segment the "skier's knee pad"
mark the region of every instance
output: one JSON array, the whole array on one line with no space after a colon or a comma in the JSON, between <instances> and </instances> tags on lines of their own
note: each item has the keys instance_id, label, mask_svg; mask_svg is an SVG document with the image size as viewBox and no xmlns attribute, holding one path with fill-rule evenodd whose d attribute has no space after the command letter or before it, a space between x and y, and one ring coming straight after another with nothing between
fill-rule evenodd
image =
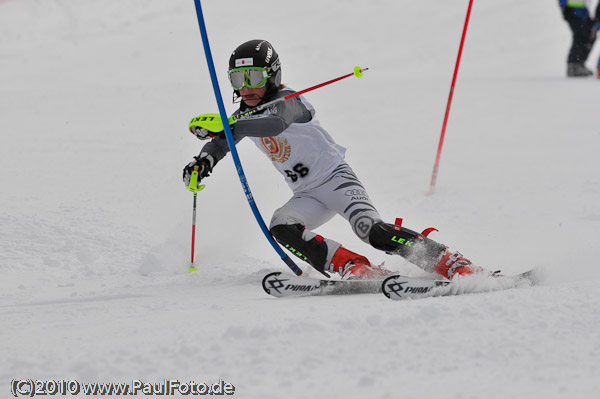
<instances>
[{"instance_id":1,"label":"skier's knee pad","mask_svg":"<svg viewBox=\"0 0 600 399\"><path fill-rule=\"evenodd\" d=\"M317 270L323 271L328 257L328 246L322 237L315 235L306 241L304 235L305 227L301 224L280 224L275 226L271 227L270 231L275 238L279 242L287 249L295 255L308 263Z\"/></svg>"}]
</instances>

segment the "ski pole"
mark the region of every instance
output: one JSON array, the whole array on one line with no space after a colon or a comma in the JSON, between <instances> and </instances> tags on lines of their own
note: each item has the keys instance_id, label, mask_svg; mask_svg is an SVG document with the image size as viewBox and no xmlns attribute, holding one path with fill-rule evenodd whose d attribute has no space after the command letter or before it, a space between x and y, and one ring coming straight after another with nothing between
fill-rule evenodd
<instances>
[{"instance_id":1,"label":"ski pole","mask_svg":"<svg viewBox=\"0 0 600 399\"><path fill-rule=\"evenodd\" d=\"M293 98L316 89L336 82L351 76L356 76L357 78L361 78L364 72L368 70L368 68L361 68L360 66L356 66L353 72L333 79L313 86L303 90L288 95L263 104L259 105L248 111L237 115L232 116L231 119L233 121L240 119L246 116L251 115L268 107L276 103L282 102Z\"/></svg>"},{"instance_id":2,"label":"ski pole","mask_svg":"<svg viewBox=\"0 0 600 399\"><path fill-rule=\"evenodd\" d=\"M244 113L233 115L228 118L227 123L231 125L241 118L251 115L272 105L278 103L291 99L305 93L354 75L359 78L363 76L363 72L369 69L356 66L353 73L347 74L294 93L288 95L254 107ZM225 128L220 118L220 114L211 113L209 114L204 114L194 118L190 124L190 131L193 126L197 126L205 128L210 131L214 131L216 132Z\"/></svg>"},{"instance_id":3,"label":"ski pole","mask_svg":"<svg viewBox=\"0 0 600 399\"><path fill-rule=\"evenodd\" d=\"M433 194L437 178L438 171L445 134L447 124L456 81L460 63L464 43L466 35L471 12L473 0L469 0L469 3L465 21L460 44L450 90L444 119L441 133L435 162L429 190L427 194L428 196Z\"/></svg>"},{"instance_id":4,"label":"ski pole","mask_svg":"<svg viewBox=\"0 0 600 399\"><path fill-rule=\"evenodd\" d=\"M194 264L195 241L195 237L196 217L197 195L197 192L194 192L193 197L193 209L192 228L191 251L191 260L189 268L188 266L188 271L193 272L191 271L196 271L197 269Z\"/></svg>"},{"instance_id":5,"label":"ski pole","mask_svg":"<svg viewBox=\"0 0 600 399\"><path fill-rule=\"evenodd\" d=\"M205 185L198 185L198 172L199 166L195 164L190 180L190 182L187 189L193 192L193 205L192 228L191 255L191 262L189 267L188 265L188 271L191 272L196 271L197 269L194 263L195 247L195 240L196 220L197 198L197 193L205 188Z\"/></svg>"}]
</instances>

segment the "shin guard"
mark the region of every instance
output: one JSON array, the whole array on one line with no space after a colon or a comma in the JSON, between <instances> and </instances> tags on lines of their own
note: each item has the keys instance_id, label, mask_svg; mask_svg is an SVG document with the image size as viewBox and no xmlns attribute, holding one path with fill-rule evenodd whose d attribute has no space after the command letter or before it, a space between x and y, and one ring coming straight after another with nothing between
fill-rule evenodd
<instances>
[{"instance_id":1,"label":"shin guard","mask_svg":"<svg viewBox=\"0 0 600 399\"><path fill-rule=\"evenodd\" d=\"M322 272L325 271L327 260L331 258L340 245L334 241L328 240L305 229L302 224L281 224L272 227L270 230L275 239L283 245L287 249L299 258L307 262L314 268Z\"/></svg>"},{"instance_id":2,"label":"shin guard","mask_svg":"<svg viewBox=\"0 0 600 399\"><path fill-rule=\"evenodd\" d=\"M433 272L439 256L447 247L428 238L424 235L403 227L383 222L374 224L369 235L369 242L375 248L386 252L386 253L399 255L406 259L410 262L427 271Z\"/></svg>"}]
</instances>

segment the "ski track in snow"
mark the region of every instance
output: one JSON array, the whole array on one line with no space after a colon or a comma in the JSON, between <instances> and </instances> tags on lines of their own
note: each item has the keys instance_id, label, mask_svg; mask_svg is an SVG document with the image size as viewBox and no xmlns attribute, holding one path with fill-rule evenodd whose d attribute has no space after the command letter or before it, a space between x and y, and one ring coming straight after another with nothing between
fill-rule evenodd
<instances>
[{"instance_id":1,"label":"ski track in snow","mask_svg":"<svg viewBox=\"0 0 600 399\"><path fill-rule=\"evenodd\" d=\"M352 79L314 91L307 97L317 107L319 120L348 151L348 159L386 220L401 217L410 229L439 228L431 237L457 249L480 265L512 275L536 267L542 274L540 285L485 293L394 302L380 294L276 299L263 294L260 284L265 273L287 269L262 236L248 208L230 158L221 161L199 197L196 272L188 274L192 199L180 183L180 170L203 145L186 133L189 118L216 109L191 0L69 1L4 0L0 2L0 178L0 396L8 397L12 378L71 379L87 382L176 379L212 382L222 379L233 384L239 398L535 398L596 398L600 389L600 297L596 240L600 223L600 169L596 154L600 139L597 120L598 79L568 80L563 76L570 35L557 6L508 1L496 4L475 3L450 116L435 195L426 197L467 2L452 0L438 4L386 1L364 4L357 1L331 3L309 1L278 8L263 0L253 2L253 10L269 10L269 24L224 21L235 10L243 16L247 1L205 2L204 10L221 87L229 112L233 111L225 72L230 50L243 41L261 37L271 41L282 58L284 82L298 90L338 76L358 64L369 69L362 80ZM238 146L252 191L265 220L291 196L286 185L253 145L243 142ZM407 276L428 276L404 260L379 253L354 237L345 222L338 217L318 231ZM596 46L587 64L594 66L599 54Z\"/></svg>"}]
</instances>

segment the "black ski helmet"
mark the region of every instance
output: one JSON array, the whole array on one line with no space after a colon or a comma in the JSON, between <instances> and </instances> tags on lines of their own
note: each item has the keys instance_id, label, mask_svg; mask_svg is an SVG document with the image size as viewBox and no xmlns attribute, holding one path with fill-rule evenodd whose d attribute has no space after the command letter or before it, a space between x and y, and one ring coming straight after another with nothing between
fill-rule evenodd
<instances>
[{"instance_id":1,"label":"black ski helmet","mask_svg":"<svg viewBox=\"0 0 600 399\"><path fill-rule=\"evenodd\" d=\"M281 65L278 54L270 43L265 40L250 40L238 46L232 53L229 60L229 70L244 66L258 66L266 69L269 76L267 83L267 90L265 96L266 97L276 92L281 84ZM238 94L238 89L234 91Z\"/></svg>"}]
</instances>

